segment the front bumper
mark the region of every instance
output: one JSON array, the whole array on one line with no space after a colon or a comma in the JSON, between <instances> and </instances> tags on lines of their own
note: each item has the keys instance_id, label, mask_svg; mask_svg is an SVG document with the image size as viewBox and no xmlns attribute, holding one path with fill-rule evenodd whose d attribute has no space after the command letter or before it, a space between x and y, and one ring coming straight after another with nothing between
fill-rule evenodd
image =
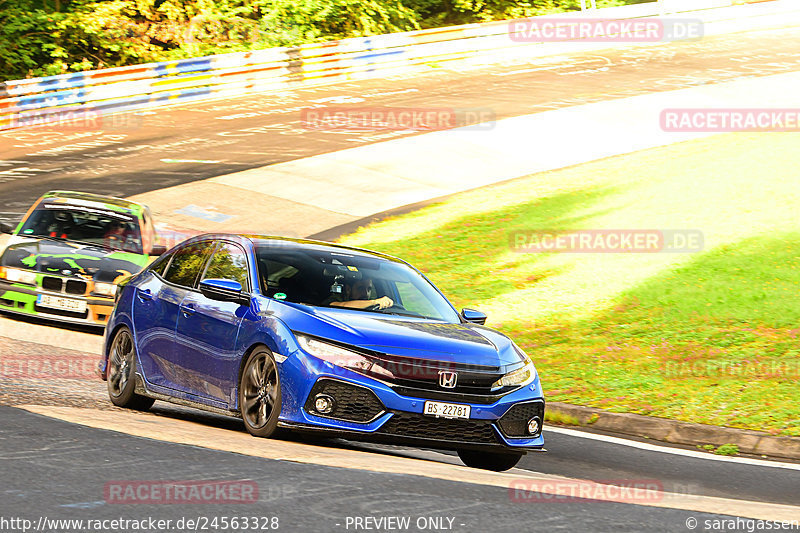
<instances>
[{"instance_id":1,"label":"front bumper","mask_svg":"<svg viewBox=\"0 0 800 533\"><path fill-rule=\"evenodd\" d=\"M426 398L402 396L386 384L362 376L356 380L343 379L339 376L320 376L306 396L303 405L288 417L282 417L279 425L297 430L320 431L344 438L445 449L478 449L497 448L519 452L542 449L544 444L541 428L544 417L544 400L539 393L538 381L504 396L492 404L452 402L470 406L470 419L439 418L422 414ZM326 394L334 399L337 407L327 415L316 412L313 399L319 394ZM527 434L527 422L534 417L538 418L539 430L533 435Z\"/></svg>"},{"instance_id":2,"label":"front bumper","mask_svg":"<svg viewBox=\"0 0 800 533\"><path fill-rule=\"evenodd\" d=\"M114 307L114 299L110 297L92 296L84 296L52 292L28 285L0 280L0 311L29 316L42 319L104 327ZM55 297L86 301L86 310L82 312L75 312L44 307L38 304L38 296L47 294Z\"/></svg>"}]
</instances>

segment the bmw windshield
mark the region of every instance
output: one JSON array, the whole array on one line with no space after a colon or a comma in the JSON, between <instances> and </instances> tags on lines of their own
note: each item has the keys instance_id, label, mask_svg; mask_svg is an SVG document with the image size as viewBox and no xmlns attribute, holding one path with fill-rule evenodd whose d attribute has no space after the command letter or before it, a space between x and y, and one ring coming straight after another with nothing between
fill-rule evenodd
<instances>
[{"instance_id":1,"label":"bmw windshield","mask_svg":"<svg viewBox=\"0 0 800 533\"><path fill-rule=\"evenodd\" d=\"M26 220L19 233L22 236L55 238L60 240L77 241L96 245L111 249L137 253L142 253L142 242L138 219L134 216L109 210L78 205L43 203L38 206Z\"/></svg>"},{"instance_id":2,"label":"bmw windshield","mask_svg":"<svg viewBox=\"0 0 800 533\"><path fill-rule=\"evenodd\" d=\"M322 246L309 246L299 247L290 245L261 243L256 248L262 288L266 295L277 300L319 307L334 307L349 300L390 298L392 305L379 309L375 306L354 310L430 319L454 323L460 322L458 314L444 297L418 272L404 263L359 252Z\"/></svg>"}]
</instances>

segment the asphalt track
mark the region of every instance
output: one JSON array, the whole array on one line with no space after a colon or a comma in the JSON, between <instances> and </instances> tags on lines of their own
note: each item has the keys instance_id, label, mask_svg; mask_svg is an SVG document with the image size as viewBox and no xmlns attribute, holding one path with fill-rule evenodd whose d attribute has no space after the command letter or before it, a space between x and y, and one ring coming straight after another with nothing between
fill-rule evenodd
<instances>
[{"instance_id":1,"label":"asphalt track","mask_svg":"<svg viewBox=\"0 0 800 533\"><path fill-rule=\"evenodd\" d=\"M519 470L569 478L614 481L656 480L662 490L671 493L725 498L790 505L800 505L797 488L800 477L800 463L789 468L785 463L764 461L756 457L753 465L736 459L715 456L694 450L641 441L626 440L624 445L608 440L601 434L581 432L582 437L574 436L575 430L546 427L545 433L547 452L526 455L518 466ZM86 371L81 376L58 383L48 383L39 379L10 380L0 386L0 404L21 406L31 404L57 407L66 405L95 410L124 412L113 407L107 399L105 383L93 378L91 372L97 357L85 352L45 346L31 342L7 340L1 343L4 353L13 356L6 364L11 365L17 360L34 357L41 363L60 361L75 363ZM163 439L170 440L170 420L196 422L207 428L223 429L238 434L245 434L239 420L193 410L157 401L152 410L164 427ZM422 451L412 448L332 440L326 440L327 445L338 450L363 450L412 458L433 458L438 461L460 462L452 453L439 451ZM9 409L9 417L31 419ZM4 449L8 442L0 435ZM648 448L654 446L660 451L655 452ZM263 441L265 447L269 447L269 441Z\"/></svg>"},{"instance_id":2,"label":"asphalt track","mask_svg":"<svg viewBox=\"0 0 800 533\"><path fill-rule=\"evenodd\" d=\"M489 108L498 119L608 99L776 73L800 71L800 33L793 28L710 37L699 41L537 59L468 72L441 70L416 75L291 91L280 94L183 106L116 117L114 127L101 132L79 127L56 131L40 128L0 133L1 219L15 221L39 193L56 187L127 196L236 171L412 134L408 132L373 133L317 131L304 129L300 112L313 106L342 105L430 108ZM461 531L545 531L687 531L686 518L712 518L693 512L611 502L521 503L511 500L508 490L467 483L272 460L140 438L70 424L4 406L0 410L1 459L4 484L0 508L3 517L98 518L149 514L164 519L193 515L276 515L290 531L343 531L347 516L365 515L452 516ZM598 480L659 480L665 491L742 500L743 509L747 501L800 505L800 475L796 469L662 453L550 431L546 434L548 453L528 455L520 465L522 471ZM122 479L256 479L262 497L253 506L185 506L108 505L101 490L106 481ZM349 444L340 441L324 443L344 456L350 451L368 449L378 456L388 454L452 463L452 456L433 452ZM238 422L158 405L161 418L198 421L211 428L242 432ZM58 351L30 343L32 351ZM89 386L102 394L102 383Z\"/></svg>"},{"instance_id":3,"label":"asphalt track","mask_svg":"<svg viewBox=\"0 0 800 533\"><path fill-rule=\"evenodd\" d=\"M327 106L474 110L499 119L599 101L739 79L800 70L800 32L793 28L706 37L699 41L669 43L515 61L470 71L454 71L444 68L411 75L287 91L281 93L199 103L144 112L104 117L106 128L98 131L93 123L76 123L58 128L40 127L0 133L0 220L16 221L39 194L54 188L82 190L125 197L224 174L414 134L408 131L359 131L307 129L302 111ZM537 136L548 132L531 132L531 143L537 143Z\"/></svg>"},{"instance_id":4,"label":"asphalt track","mask_svg":"<svg viewBox=\"0 0 800 533\"><path fill-rule=\"evenodd\" d=\"M278 517L281 531L351 532L347 518L405 516L412 518L410 531L489 531L508 532L531 531L643 531L666 532L682 530L690 516L703 521L724 516L611 502L514 501L507 489L400 474L388 475L356 470L271 460L139 438L102 430L89 429L0 406L0 436L3 440L0 464L5 477L0 511L3 517L22 517L37 523L40 518L57 519L140 519L148 516L176 521L184 517ZM251 480L257 483L259 500L253 504L160 505L108 503L104 495L105 484L130 480ZM415 527L419 518L444 517L453 519L447 528Z\"/></svg>"}]
</instances>

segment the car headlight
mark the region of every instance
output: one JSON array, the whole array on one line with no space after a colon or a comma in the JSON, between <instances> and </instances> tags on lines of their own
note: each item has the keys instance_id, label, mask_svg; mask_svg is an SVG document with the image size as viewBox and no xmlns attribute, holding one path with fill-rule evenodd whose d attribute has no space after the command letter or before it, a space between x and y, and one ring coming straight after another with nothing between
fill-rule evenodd
<instances>
[{"instance_id":1,"label":"car headlight","mask_svg":"<svg viewBox=\"0 0 800 533\"><path fill-rule=\"evenodd\" d=\"M33 285L35 285L37 276L36 272L13 268L5 267L0 267L0 277L12 282Z\"/></svg>"},{"instance_id":2,"label":"car headlight","mask_svg":"<svg viewBox=\"0 0 800 533\"><path fill-rule=\"evenodd\" d=\"M530 360L527 360L524 365L520 368L510 372L499 379L492 384L492 388L506 387L511 386L521 386L526 385L533 381L536 377L536 370L533 364Z\"/></svg>"},{"instance_id":3,"label":"car headlight","mask_svg":"<svg viewBox=\"0 0 800 533\"><path fill-rule=\"evenodd\" d=\"M359 372L369 372L373 366L373 362L369 360L361 354L330 343L324 342L298 333L296 337L300 346L304 351L313 356L328 362L336 366L350 369Z\"/></svg>"},{"instance_id":4,"label":"car headlight","mask_svg":"<svg viewBox=\"0 0 800 533\"><path fill-rule=\"evenodd\" d=\"M492 388L506 387L511 386L523 386L528 384L535 380L537 376L537 372L533 363L524 351L519 346L512 342L514 349L524 359L524 365L521 367L508 373L493 383Z\"/></svg>"},{"instance_id":5,"label":"car headlight","mask_svg":"<svg viewBox=\"0 0 800 533\"><path fill-rule=\"evenodd\" d=\"M113 283L97 282L94 285L94 293L100 295L112 297L116 296L117 285Z\"/></svg>"}]
</instances>

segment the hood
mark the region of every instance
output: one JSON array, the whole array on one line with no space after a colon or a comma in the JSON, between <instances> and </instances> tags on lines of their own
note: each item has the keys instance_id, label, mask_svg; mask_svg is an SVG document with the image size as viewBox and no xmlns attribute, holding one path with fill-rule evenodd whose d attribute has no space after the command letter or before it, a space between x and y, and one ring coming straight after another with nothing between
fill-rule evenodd
<instances>
[{"instance_id":1,"label":"hood","mask_svg":"<svg viewBox=\"0 0 800 533\"><path fill-rule=\"evenodd\" d=\"M305 332L317 336L363 348L393 355L474 365L503 366L519 363L522 359L507 336L486 327L474 324L449 323L368 312L327 308L302 307L304 311L316 319Z\"/></svg>"},{"instance_id":2,"label":"hood","mask_svg":"<svg viewBox=\"0 0 800 533\"><path fill-rule=\"evenodd\" d=\"M126 277L139 271L148 263L149 257L145 255L113 250L88 244L42 238L33 239L29 238L16 237L11 240L0 258L0 265L31 270L47 274L85 279L93 279L100 282L113 282L121 277Z\"/></svg>"}]
</instances>

